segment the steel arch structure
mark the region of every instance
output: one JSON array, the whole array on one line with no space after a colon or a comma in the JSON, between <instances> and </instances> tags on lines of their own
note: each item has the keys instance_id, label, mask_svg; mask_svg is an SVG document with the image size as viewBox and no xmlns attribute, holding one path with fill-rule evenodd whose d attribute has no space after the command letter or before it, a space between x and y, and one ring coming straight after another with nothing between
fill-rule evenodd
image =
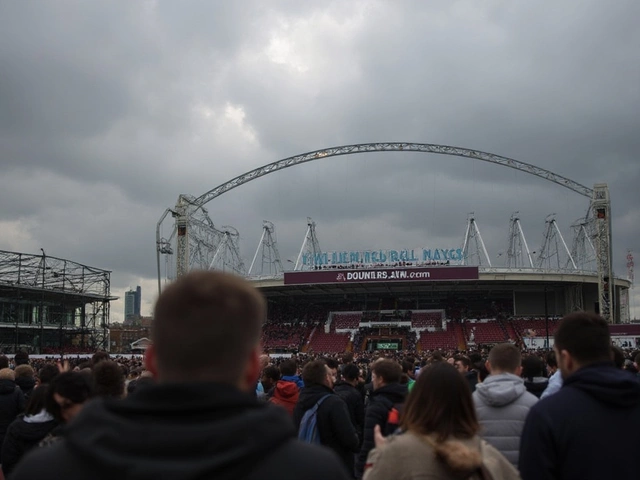
<instances>
[{"instance_id":1,"label":"steel arch structure","mask_svg":"<svg viewBox=\"0 0 640 480\"><path fill-rule=\"evenodd\" d=\"M367 143L347 145L325 148L285 158L257 168L236 177L216 187L197 197L186 194L180 195L174 209L167 209L159 220L156 231L156 244L158 268L158 286L161 290L160 265L160 253L167 254L167 240L160 237L160 226L170 212L175 219L175 225L172 236L176 235L177 252L176 265L176 273L178 277L187 273L189 265L189 218L202 209L204 205L223 194L240 186L269 174L294 166L325 158L362 153L401 152L427 153L460 157L486 162L510 168L530 174L564 187L590 199L591 203L587 216L592 215L590 223L594 238L598 244L598 251L601 256L598 262L600 312L608 321L613 311L613 296L611 258L611 247L610 208L608 191L602 192L603 184L598 184L594 190L568 178L534 165L510 158L478 150L438 144L399 142L387 142L383 143ZM597 214L594 209L596 204L600 208Z\"/></svg>"}]
</instances>

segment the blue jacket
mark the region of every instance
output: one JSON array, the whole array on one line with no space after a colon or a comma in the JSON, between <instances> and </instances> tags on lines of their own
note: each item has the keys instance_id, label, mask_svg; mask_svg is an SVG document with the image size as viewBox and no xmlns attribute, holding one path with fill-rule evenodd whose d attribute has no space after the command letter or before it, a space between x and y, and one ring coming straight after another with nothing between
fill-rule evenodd
<instances>
[{"instance_id":1,"label":"blue jacket","mask_svg":"<svg viewBox=\"0 0 640 480\"><path fill-rule=\"evenodd\" d=\"M523 480L541 480L552 479L573 480L638 478L640 470L640 457L637 450L637 433L640 429L640 383L630 373L615 368L612 363L601 363L585 367L566 378L559 392L541 400L532 408L526 420L521 439L519 469Z\"/></svg>"},{"instance_id":2,"label":"blue jacket","mask_svg":"<svg viewBox=\"0 0 640 480\"><path fill-rule=\"evenodd\" d=\"M281 380L291 382L295 382L299 389L305 388L304 387L304 383L301 377L297 375L293 376L282 376Z\"/></svg>"}]
</instances>

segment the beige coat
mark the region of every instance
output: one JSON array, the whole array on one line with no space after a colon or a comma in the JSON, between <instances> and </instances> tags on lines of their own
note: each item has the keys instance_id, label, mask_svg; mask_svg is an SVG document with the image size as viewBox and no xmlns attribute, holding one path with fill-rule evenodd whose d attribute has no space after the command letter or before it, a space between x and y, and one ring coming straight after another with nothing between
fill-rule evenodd
<instances>
[{"instance_id":1,"label":"beige coat","mask_svg":"<svg viewBox=\"0 0 640 480\"><path fill-rule=\"evenodd\" d=\"M389 437L385 446L371 451L368 458L363 480L445 480L478 479L482 478L476 473L482 463L494 480L519 480L520 476L517 470L494 448L477 436L470 439L448 441L438 448L441 459L437 458L436 451L432 445L435 437L426 438L409 432L399 435Z\"/></svg>"}]
</instances>

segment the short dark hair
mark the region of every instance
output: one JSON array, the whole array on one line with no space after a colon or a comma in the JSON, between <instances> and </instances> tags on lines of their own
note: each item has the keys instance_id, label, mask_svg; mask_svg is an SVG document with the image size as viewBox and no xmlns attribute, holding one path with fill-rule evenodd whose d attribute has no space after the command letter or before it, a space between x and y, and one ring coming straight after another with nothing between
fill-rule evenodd
<instances>
[{"instance_id":1,"label":"short dark hair","mask_svg":"<svg viewBox=\"0 0 640 480\"><path fill-rule=\"evenodd\" d=\"M9 359L5 356L7 355L0 355L0 369L7 368L9 368Z\"/></svg>"},{"instance_id":2,"label":"short dark hair","mask_svg":"<svg viewBox=\"0 0 640 480\"><path fill-rule=\"evenodd\" d=\"M262 377L264 377L277 381L280 379L280 370L275 366L271 365L266 367L265 368L262 372Z\"/></svg>"},{"instance_id":3,"label":"short dark hair","mask_svg":"<svg viewBox=\"0 0 640 480\"><path fill-rule=\"evenodd\" d=\"M95 389L95 395L101 397L113 397L118 398L122 397L125 391L125 376L120 366L115 362L111 360L103 360L94 366L93 371L92 370Z\"/></svg>"},{"instance_id":4,"label":"short dark hair","mask_svg":"<svg viewBox=\"0 0 640 480\"><path fill-rule=\"evenodd\" d=\"M29 362L29 355L27 352L23 351L19 351L15 354L14 358L15 366L19 365L28 364Z\"/></svg>"},{"instance_id":5,"label":"short dark hair","mask_svg":"<svg viewBox=\"0 0 640 480\"><path fill-rule=\"evenodd\" d=\"M414 369L415 365L413 361L410 361L406 359L402 361L402 369L403 373L412 373Z\"/></svg>"},{"instance_id":6,"label":"short dark hair","mask_svg":"<svg viewBox=\"0 0 640 480\"><path fill-rule=\"evenodd\" d=\"M326 365L331 369L338 369L339 365L339 362L333 358L326 358L325 361Z\"/></svg>"},{"instance_id":7,"label":"short dark hair","mask_svg":"<svg viewBox=\"0 0 640 480\"><path fill-rule=\"evenodd\" d=\"M46 410L50 413L59 421L63 421L62 414L59 406L53 396L56 393L76 404L82 404L91 398L93 393L90 377L79 372L71 372L62 372L52 380L48 388L46 402Z\"/></svg>"},{"instance_id":8,"label":"short dark hair","mask_svg":"<svg viewBox=\"0 0 640 480\"><path fill-rule=\"evenodd\" d=\"M542 361L538 356L534 355L527 355L522 361L522 378L529 378L540 377L544 375L544 365Z\"/></svg>"},{"instance_id":9,"label":"short dark hair","mask_svg":"<svg viewBox=\"0 0 640 480\"><path fill-rule=\"evenodd\" d=\"M458 355L454 357L454 361L460 361L464 366L468 368L471 367L471 362L469 358L463 355Z\"/></svg>"},{"instance_id":10,"label":"short dark hair","mask_svg":"<svg viewBox=\"0 0 640 480\"><path fill-rule=\"evenodd\" d=\"M607 322L597 314L588 312L575 312L564 317L559 324L554 337L555 345L558 351L566 350L579 364L586 365L598 362L611 361L610 336Z\"/></svg>"},{"instance_id":11,"label":"short dark hair","mask_svg":"<svg viewBox=\"0 0 640 480\"><path fill-rule=\"evenodd\" d=\"M108 352L103 351L99 351L93 354L91 361L91 366L93 367L100 363L100 362L105 361L110 359L110 356Z\"/></svg>"},{"instance_id":12,"label":"short dark hair","mask_svg":"<svg viewBox=\"0 0 640 480\"><path fill-rule=\"evenodd\" d=\"M324 385L325 380L327 375L326 364L323 360L316 360L310 362L306 364L302 372L302 378L305 386L314 385Z\"/></svg>"},{"instance_id":13,"label":"short dark hair","mask_svg":"<svg viewBox=\"0 0 640 480\"><path fill-rule=\"evenodd\" d=\"M40 385L48 384L56 377L60 374L60 372L56 365L48 363L46 364L39 370L38 375L40 381Z\"/></svg>"},{"instance_id":14,"label":"short dark hair","mask_svg":"<svg viewBox=\"0 0 640 480\"><path fill-rule=\"evenodd\" d=\"M344 365L352 363L354 360L354 356L353 352L346 352L348 353L344 353L342 357L342 362Z\"/></svg>"},{"instance_id":15,"label":"short dark hair","mask_svg":"<svg viewBox=\"0 0 640 480\"><path fill-rule=\"evenodd\" d=\"M371 366L371 371L384 380L385 384L399 383L401 379L402 375L402 367L396 362L392 360L388 359L384 359L376 362Z\"/></svg>"},{"instance_id":16,"label":"short dark hair","mask_svg":"<svg viewBox=\"0 0 640 480\"><path fill-rule=\"evenodd\" d=\"M350 363L343 366L342 375L346 380L351 381L358 379L360 375L360 371L358 367L354 364Z\"/></svg>"},{"instance_id":17,"label":"short dark hair","mask_svg":"<svg viewBox=\"0 0 640 480\"><path fill-rule=\"evenodd\" d=\"M492 348L489 354L488 360L492 368L501 371L514 374L521 364L521 354L519 349L515 345L508 343L503 343L497 345Z\"/></svg>"},{"instance_id":18,"label":"short dark hair","mask_svg":"<svg viewBox=\"0 0 640 480\"><path fill-rule=\"evenodd\" d=\"M156 353L159 378L175 381L213 380L234 383L242 373L251 352L259 344L262 325L266 316L266 304L263 295L248 282L238 276L214 271L192 271L167 287L158 298L155 308L152 337Z\"/></svg>"},{"instance_id":19,"label":"short dark hair","mask_svg":"<svg viewBox=\"0 0 640 480\"><path fill-rule=\"evenodd\" d=\"M295 360L289 359L282 362L279 367L280 373L284 376L292 376L296 375L297 371L297 365Z\"/></svg>"},{"instance_id":20,"label":"short dark hair","mask_svg":"<svg viewBox=\"0 0 640 480\"><path fill-rule=\"evenodd\" d=\"M401 421L402 428L421 435L436 434L438 442L443 442L451 437L471 438L478 432L479 427L468 381L451 365L446 362L438 362L423 369L416 382L411 393L407 398L403 415Z\"/></svg>"}]
</instances>

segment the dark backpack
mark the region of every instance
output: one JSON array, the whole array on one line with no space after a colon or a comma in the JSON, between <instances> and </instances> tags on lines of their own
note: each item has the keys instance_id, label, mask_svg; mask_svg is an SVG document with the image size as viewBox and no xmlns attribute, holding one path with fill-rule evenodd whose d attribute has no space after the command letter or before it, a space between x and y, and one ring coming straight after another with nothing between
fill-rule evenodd
<instances>
[{"instance_id":1,"label":"dark backpack","mask_svg":"<svg viewBox=\"0 0 640 480\"><path fill-rule=\"evenodd\" d=\"M331 394L326 394L310 409L305 412L301 421L298 433L298 438L306 443L315 444L321 444L317 424L317 414L319 406L323 403L324 400L331 396Z\"/></svg>"}]
</instances>

